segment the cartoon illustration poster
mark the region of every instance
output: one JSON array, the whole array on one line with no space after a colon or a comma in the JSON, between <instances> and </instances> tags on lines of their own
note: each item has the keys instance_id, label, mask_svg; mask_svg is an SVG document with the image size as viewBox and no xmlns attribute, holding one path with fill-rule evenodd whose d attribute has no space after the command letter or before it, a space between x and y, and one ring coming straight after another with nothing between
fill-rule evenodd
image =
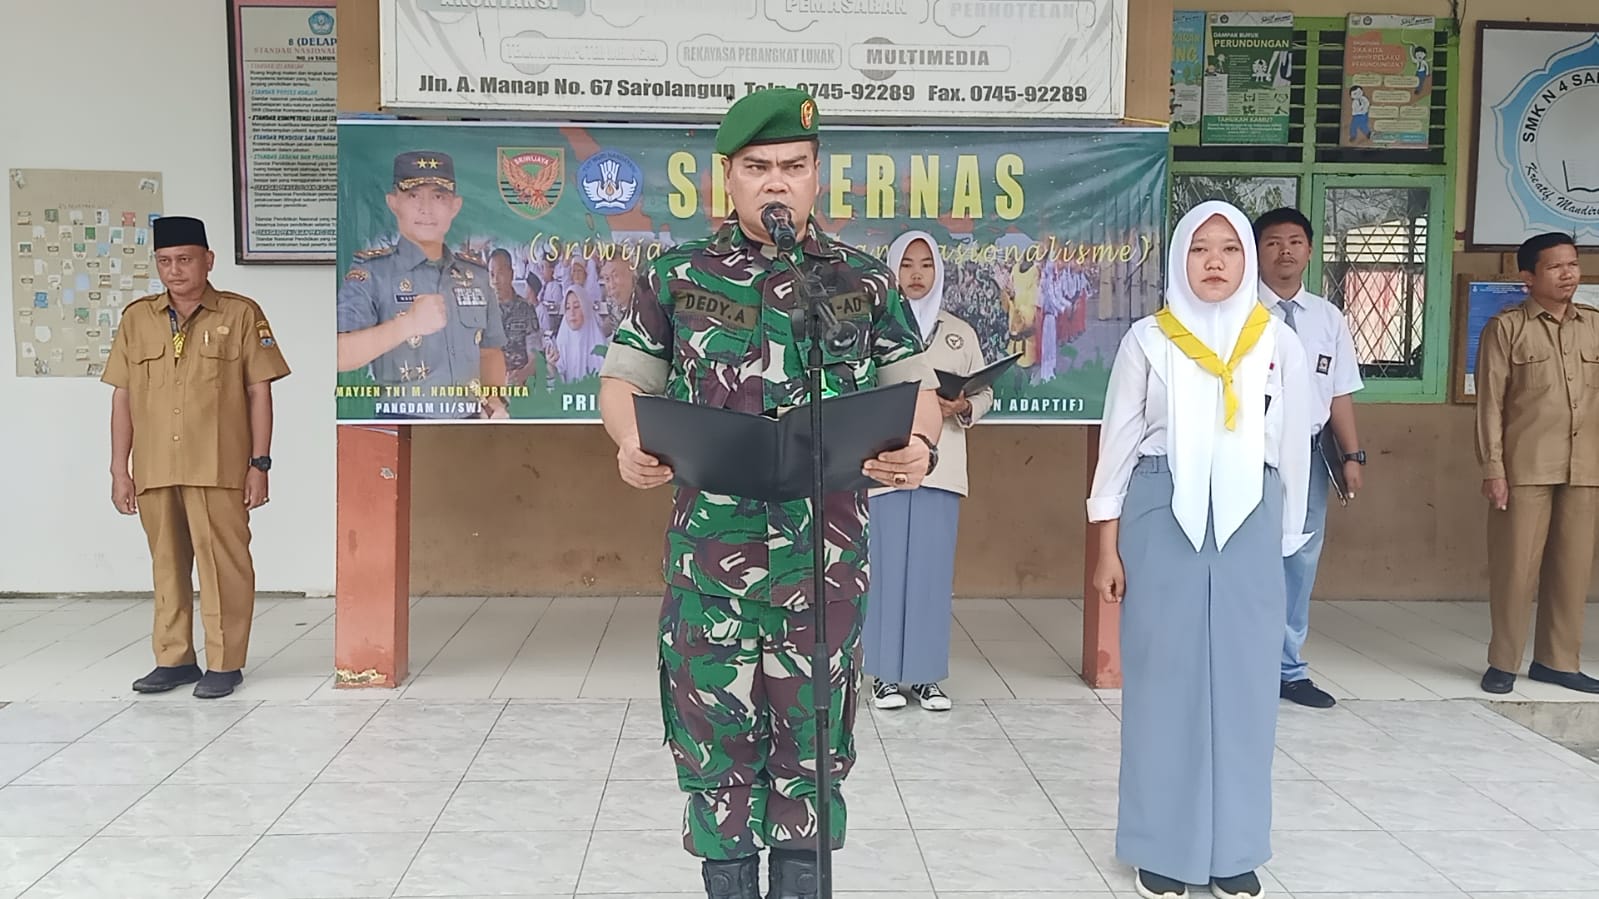
<instances>
[{"instance_id":1,"label":"cartoon illustration poster","mask_svg":"<svg viewBox=\"0 0 1599 899\"><path fill-rule=\"evenodd\" d=\"M596 421L599 365L616 326L638 302L638 274L667 248L711 234L730 214L712 129L610 126L548 127L506 123L423 123L356 119L339 125L338 315L340 371L334 390L338 421ZM992 421L1093 422L1100 418L1111 362L1129 322L1158 306L1163 265L1166 129L1122 128L987 130L828 128L823 134L816 218L822 230L885 259L892 239L910 228L932 233L945 260L945 308L973 325L990 360L1021 352L1022 359L998 384Z\"/></svg>"},{"instance_id":2,"label":"cartoon illustration poster","mask_svg":"<svg viewBox=\"0 0 1599 899\"><path fill-rule=\"evenodd\" d=\"M1346 147L1367 147L1391 149L1428 149L1431 120L1435 18L1426 16L1373 15L1357 14L1349 16L1346 37L1340 144Z\"/></svg>"}]
</instances>

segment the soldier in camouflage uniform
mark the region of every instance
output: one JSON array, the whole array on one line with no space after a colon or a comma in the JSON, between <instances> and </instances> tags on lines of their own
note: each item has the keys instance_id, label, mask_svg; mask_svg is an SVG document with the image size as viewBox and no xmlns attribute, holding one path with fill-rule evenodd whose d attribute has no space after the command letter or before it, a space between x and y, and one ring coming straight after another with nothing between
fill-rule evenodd
<instances>
[{"instance_id":1,"label":"soldier in camouflage uniform","mask_svg":"<svg viewBox=\"0 0 1599 899\"><path fill-rule=\"evenodd\" d=\"M522 386L536 373L534 359L543 354L543 338L537 311L531 304L516 293L511 255L505 248L497 248L489 255L489 271L491 284L499 303L505 336L504 358L507 371L507 385Z\"/></svg>"},{"instance_id":2,"label":"soldier in camouflage uniform","mask_svg":"<svg viewBox=\"0 0 1599 899\"><path fill-rule=\"evenodd\" d=\"M800 90L774 89L752 93L733 105L716 136L735 212L712 237L676 246L641 271L631 314L621 322L605 357L600 400L603 421L617 445L620 476L633 487L652 488L669 482L673 472L640 449L631 397L643 392L757 415L806 403L804 315L792 274L760 220L761 207L776 200L789 209L801 238L788 261L824 267L840 286L830 301L839 317L856 323L854 345L825 353L824 396L903 381L921 382L914 437L906 448L867 461L863 471L885 485L916 485L936 461L935 438L941 429L933 378L911 313L880 260L819 233L809 215L819 189L815 102ZM660 620L659 659L665 729L686 801L684 849L702 859L707 894L714 899L759 899L759 850L771 848L769 898L792 899L816 896L815 730L810 675L814 639L809 500L767 503L679 487L665 541L666 592ZM839 786L854 762L853 725L860 678L858 636L867 585L867 496L863 490L826 495L826 613L831 653L832 847L842 846L846 821Z\"/></svg>"}]
</instances>

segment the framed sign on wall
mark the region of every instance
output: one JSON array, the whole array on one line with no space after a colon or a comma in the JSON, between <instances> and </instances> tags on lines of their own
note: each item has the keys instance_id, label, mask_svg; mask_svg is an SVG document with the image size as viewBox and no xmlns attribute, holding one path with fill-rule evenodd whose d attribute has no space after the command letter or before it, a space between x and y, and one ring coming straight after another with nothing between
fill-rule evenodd
<instances>
[{"instance_id":1,"label":"framed sign on wall","mask_svg":"<svg viewBox=\"0 0 1599 899\"><path fill-rule=\"evenodd\" d=\"M1518 276L1510 274L1487 278L1457 275L1455 294L1453 373L1451 380L1451 399L1457 403L1475 404L1477 395L1476 375L1479 340L1487 322L1504 309L1526 302L1527 294L1525 286ZM1599 311L1599 274L1582 277L1573 302Z\"/></svg>"},{"instance_id":2,"label":"framed sign on wall","mask_svg":"<svg viewBox=\"0 0 1599 899\"><path fill-rule=\"evenodd\" d=\"M1485 21L1478 24L1475 80L1477 100L1468 198L1467 251L1511 250L1532 235L1557 230L1574 236L1580 247L1599 247L1599 154L1594 153L1594 123L1599 120L1599 24L1520 23Z\"/></svg>"},{"instance_id":3,"label":"framed sign on wall","mask_svg":"<svg viewBox=\"0 0 1599 899\"><path fill-rule=\"evenodd\" d=\"M229 0L228 31L235 194L235 256L239 263L332 263L336 260L337 166L337 10L333 0Z\"/></svg>"}]
</instances>

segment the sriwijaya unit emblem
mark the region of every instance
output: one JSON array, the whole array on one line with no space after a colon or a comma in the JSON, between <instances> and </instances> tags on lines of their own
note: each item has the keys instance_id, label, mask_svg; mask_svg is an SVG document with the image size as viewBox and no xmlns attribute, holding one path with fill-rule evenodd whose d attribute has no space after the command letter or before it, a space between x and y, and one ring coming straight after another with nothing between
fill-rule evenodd
<instances>
[{"instance_id":1,"label":"sriwijaya unit emblem","mask_svg":"<svg viewBox=\"0 0 1599 899\"><path fill-rule=\"evenodd\" d=\"M499 185L502 198L510 208L527 218L536 219L548 214L559 201L563 191L564 150L537 148L503 148L499 150Z\"/></svg>"}]
</instances>

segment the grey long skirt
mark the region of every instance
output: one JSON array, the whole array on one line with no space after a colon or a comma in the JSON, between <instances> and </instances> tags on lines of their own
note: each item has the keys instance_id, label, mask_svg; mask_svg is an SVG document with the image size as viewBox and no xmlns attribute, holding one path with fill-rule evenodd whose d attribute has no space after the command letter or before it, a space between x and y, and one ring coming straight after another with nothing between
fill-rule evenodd
<instances>
[{"instance_id":1,"label":"grey long skirt","mask_svg":"<svg viewBox=\"0 0 1599 899\"><path fill-rule=\"evenodd\" d=\"M869 539L870 584L862 642L864 671L883 682L912 684L935 683L948 677L952 618L952 595L960 495L945 490L927 487L883 494L870 498Z\"/></svg>"},{"instance_id":2,"label":"grey long skirt","mask_svg":"<svg viewBox=\"0 0 1599 899\"><path fill-rule=\"evenodd\" d=\"M1145 457L1136 465L1124 506L1118 544L1126 575L1121 641L1124 680L1117 855L1125 864L1197 885L1255 870L1271 858L1272 768L1279 696L1279 658L1287 613L1282 556L1282 485L1276 469L1265 468L1263 500L1219 553L1212 525L1201 552L1195 553L1172 514L1173 483L1166 457Z\"/></svg>"}]
</instances>

